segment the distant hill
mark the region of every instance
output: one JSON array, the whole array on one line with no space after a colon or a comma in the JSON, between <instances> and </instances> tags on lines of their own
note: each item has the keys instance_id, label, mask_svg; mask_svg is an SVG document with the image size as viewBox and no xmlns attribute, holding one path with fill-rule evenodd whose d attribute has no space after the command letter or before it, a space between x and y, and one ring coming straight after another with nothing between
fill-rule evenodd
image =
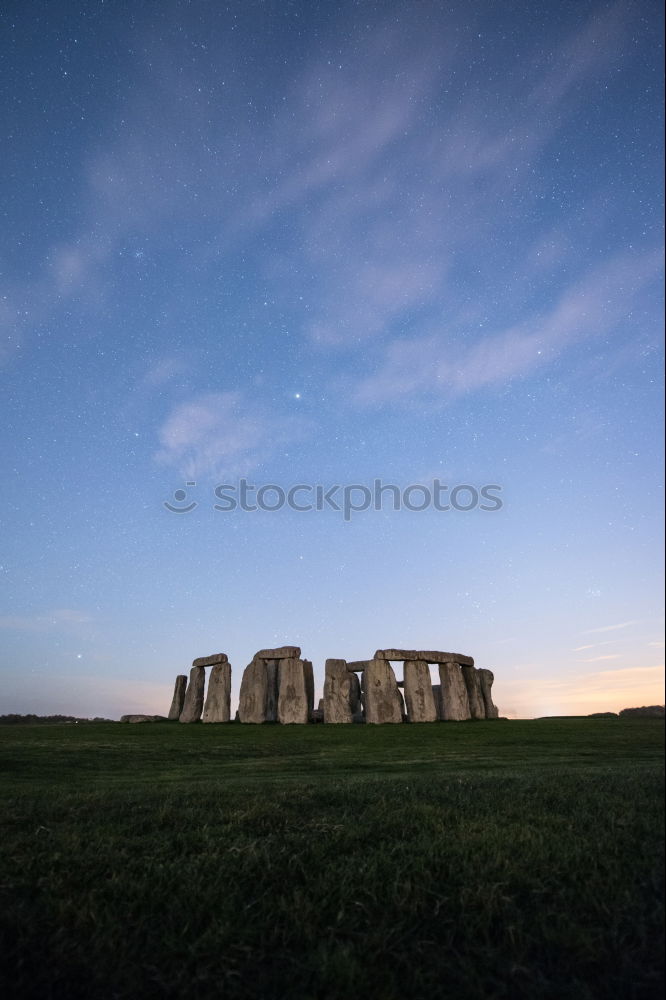
<instances>
[{"instance_id":1,"label":"distant hill","mask_svg":"<svg viewBox=\"0 0 666 1000\"><path fill-rule=\"evenodd\" d=\"M23 715L17 714L0 715L0 725L15 725L38 724L44 725L63 724L86 724L117 721L100 717L96 717L92 719L86 718L80 718L64 715L39 716L32 714Z\"/></svg>"},{"instance_id":2,"label":"distant hill","mask_svg":"<svg viewBox=\"0 0 666 1000\"><path fill-rule=\"evenodd\" d=\"M644 707L626 708L620 711L619 715L622 717L634 716L663 717L665 716L665 710L664 706L642 706Z\"/></svg>"}]
</instances>

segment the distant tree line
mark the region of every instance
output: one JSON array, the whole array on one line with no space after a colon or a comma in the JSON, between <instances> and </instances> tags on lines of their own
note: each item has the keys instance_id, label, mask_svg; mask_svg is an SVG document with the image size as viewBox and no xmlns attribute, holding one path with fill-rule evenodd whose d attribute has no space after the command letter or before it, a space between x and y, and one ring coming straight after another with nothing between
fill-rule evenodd
<instances>
[{"instance_id":1,"label":"distant tree line","mask_svg":"<svg viewBox=\"0 0 666 1000\"><path fill-rule=\"evenodd\" d=\"M14 725L37 724L47 725L68 723L71 724L85 724L115 721L101 717L96 717L92 719L86 718L81 718L65 715L58 715L40 716L33 714L23 714L10 714L0 715L0 725Z\"/></svg>"}]
</instances>

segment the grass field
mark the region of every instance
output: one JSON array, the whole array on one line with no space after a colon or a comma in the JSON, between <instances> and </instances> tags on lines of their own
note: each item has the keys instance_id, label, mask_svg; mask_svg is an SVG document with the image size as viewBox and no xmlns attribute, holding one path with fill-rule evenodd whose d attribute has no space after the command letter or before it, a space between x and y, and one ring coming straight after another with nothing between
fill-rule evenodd
<instances>
[{"instance_id":1,"label":"grass field","mask_svg":"<svg viewBox=\"0 0 666 1000\"><path fill-rule=\"evenodd\" d=\"M418 997L642 1000L663 995L663 720L610 718L390 726L180 726L176 724L0 727L2 996L14 998L259 998L401 1000Z\"/></svg>"}]
</instances>

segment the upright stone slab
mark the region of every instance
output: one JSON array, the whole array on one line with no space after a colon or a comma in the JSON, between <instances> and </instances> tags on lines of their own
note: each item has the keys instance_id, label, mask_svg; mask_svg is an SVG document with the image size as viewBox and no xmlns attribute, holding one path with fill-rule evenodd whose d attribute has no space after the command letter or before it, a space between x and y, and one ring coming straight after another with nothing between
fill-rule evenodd
<instances>
[{"instance_id":1,"label":"upright stone slab","mask_svg":"<svg viewBox=\"0 0 666 1000\"><path fill-rule=\"evenodd\" d=\"M365 715L366 723L374 724L397 723L402 723L402 711L401 700L394 672L388 660L372 659L363 674L363 690L365 705Z\"/></svg>"},{"instance_id":2,"label":"upright stone slab","mask_svg":"<svg viewBox=\"0 0 666 1000\"><path fill-rule=\"evenodd\" d=\"M460 665L453 662L447 662L439 665L439 673L441 685L442 709L442 718L447 721L463 721L471 718L467 691Z\"/></svg>"},{"instance_id":3,"label":"upright stone slab","mask_svg":"<svg viewBox=\"0 0 666 1000\"><path fill-rule=\"evenodd\" d=\"M471 719L482 720L486 718L485 706L483 698L479 674L477 668L463 665L462 664L461 668L468 696Z\"/></svg>"},{"instance_id":4,"label":"upright stone slab","mask_svg":"<svg viewBox=\"0 0 666 1000\"><path fill-rule=\"evenodd\" d=\"M313 666L311 661L307 660L303 660L307 699L309 718L314 710L314 698L315 690Z\"/></svg>"},{"instance_id":5,"label":"upright stone slab","mask_svg":"<svg viewBox=\"0 0 666 1000\"><path fill-rule=\"evenodd\" d=\"M191 723L199 721L203 709L205 686L205 668L201 666L193 667L190 670L189 680L185 695L183 707L179 718L179 722L184 723Z\"/></svg>"},{"instance_id":6,"label":"upright stone slab","mask_svg":"<svg viewBox=\"0 0 666 1000\"><path fill-rule=\"evenodd\" d=\"M345 661L340 659L327 659L325 665L324 696L323 700L324 716L324 723L343 724L351 723L353 714L352 705L352 688L354 679L358 685L356 676L347 670Z\"/></svg>"},{"instance_id":7,"label":"upright stone slab","mask_svg":"<svg viewBox=\"0 0 666 1000\"><path fill-rule=\"evenodd\" d=\"M213 666L209 677L208 686L202 721L206 723L225 723L230 721L231 668L229 662L219 662Z\"/></svg>"},{"instance_id":8,"label":"upright stone slab","mask_svg":"<svg viewBox=\"0 0 666 1000\"><path fill-rule=\"evenodd\" d=\"M429 667L425 661L406 661L404 665L404 691L407 708L407 712L410 722L432 722L437 721L437 712L433 693Z\"/></svg>"},{"instance_id":9,"label":"upright stone slab","mask_svg":"<svg viewBox=\"0 0 666 1000\"><path fill-rule=\"evenodd\" d=\"M296 658L280 659L279 672L278 721L283 724L306 724L309 718L308 703L308 696L304 664L302 660Z\"/></svg>"},{"instance_id":10,"label":"upright stone slab","mask_svg":"<svg viewBox=\"0 0 666 1000\"><path fill-rule=\"evenodd\" d=\"M255 658L245 669L241 682L239 701L239 718L241 723L260 724L266 721L266 709L268 698L268 674L264 660Z\"/></svg>"},{"instance_id":11,"label":"upright stone slab","mask_svg":"<svg viewBox=\"0 0 666 1000\"><path fill-rule=\"evenodd\" d=\"M266 673L266 701L265 722L278 722L278 681L279 661L277 658L262 660Z\"/></svg>"},{"instance_id":12,"label":"upright stone slab","mask_svg":"<svg viewBox=\"0 0 666 1000\"><path fill-rule=\"evenodd\" d=\"M168 713L168 721L178 721L182 712L185 696L187 684L187 675L178 675L176 678L171 706Z\"/></svg>"},{"instance_id":13,"label":"upright stone slab","mask_svg":"<svg viewBox=\"0 0 666 1000\"><path fill-rule=\"evenodd\" d=\"M498 709L493 702L491 691L494 680L494 673L488 669L482 668L479 671L480 685L485 708L486 719L496 719L499 715Z\"/></svg>"},{"instance_id":14,"label":"upright stone slab","mask_svg":"<svg viewBox=\"0 0 666 1000\"><path fill-rule=\"evenodd\" d=\"M443 709L441 689L441 684L433 684L432 688L437 717L437 720L443 720Z\"/></svg>"}]
</instances>

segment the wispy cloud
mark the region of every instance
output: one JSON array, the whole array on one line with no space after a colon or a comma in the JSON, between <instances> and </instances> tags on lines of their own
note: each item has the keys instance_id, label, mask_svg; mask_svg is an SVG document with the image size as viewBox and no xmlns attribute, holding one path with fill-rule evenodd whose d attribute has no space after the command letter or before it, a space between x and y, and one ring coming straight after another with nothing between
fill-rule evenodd
<instances>
[{"instance_id":1,"label":"wispy cloud","mask_svg":"<svg viewBox=\"0 0 666 1000\"><path fill-rule=\"evenodd\" d=\"M611 660L620 658L621 654L607 654L603 655L582 659L578 662L585 662L590 663L608 660Z\"/></svg>"},{"instance_id":2,"label":"wispy cloud","mask_svg":"<svg viewBox=\"0 0 666 1000\"><path fill-rule=\"evenodd\" d=\"M587 635L592 634L596 634L619 630L627 628L637 624L639 624L639 622L635 620L619 623L587 630L583 634Z\"/></svg>"},{"instance_id":3,"label":"wispy cloud","mask_svg":"<svg viewBox=\"0 0 666 1000\"><path fill-rule=\"evenodd\" d=\"M309 426L305 419L272 413L239 392L208 393L187 402L176 405L159 429L158 436L161 446L155 457L157 462L175 468L185 479L195 479L205 476L220 478L246 475L278 449L289 442L302 438Z\"/></svg>"},{"instance_id":4,"label":"wispy cloud","mask_svg":"<svg viewBox=\"0 0 666 1000\"><path fill-rule=\"evenodd\" d=\"M396 339L389 344L383 361L377 372L360 380L353 392L357 401L366 404L396 401L414 393L445 394L447 399L460 396L483 387L524 377L536 369L555 360L564 348L575 342L609 333L621 320L630 314L635 297L645 285L659 274L662 264L661 252L634 256L622 253L608 263L590 272L574 286L567 289L548 312L534 315L517 326L494 333L467 346L464 331L448 329L426 337Z\"/></svg>"},{"instance_id":5,"label":"wispy cloud","mask_svg":"<svg viewBox=\"0 0 666 1000\"><path fill-rule=\"evenodd\" d=\"M87 626L93 622L92 616L77 609L64 608L38 614L22 615L0 615L0 629L34 632L41 632L55 630L79 631L81 626Z\"/></svg>"}]
</instances>

